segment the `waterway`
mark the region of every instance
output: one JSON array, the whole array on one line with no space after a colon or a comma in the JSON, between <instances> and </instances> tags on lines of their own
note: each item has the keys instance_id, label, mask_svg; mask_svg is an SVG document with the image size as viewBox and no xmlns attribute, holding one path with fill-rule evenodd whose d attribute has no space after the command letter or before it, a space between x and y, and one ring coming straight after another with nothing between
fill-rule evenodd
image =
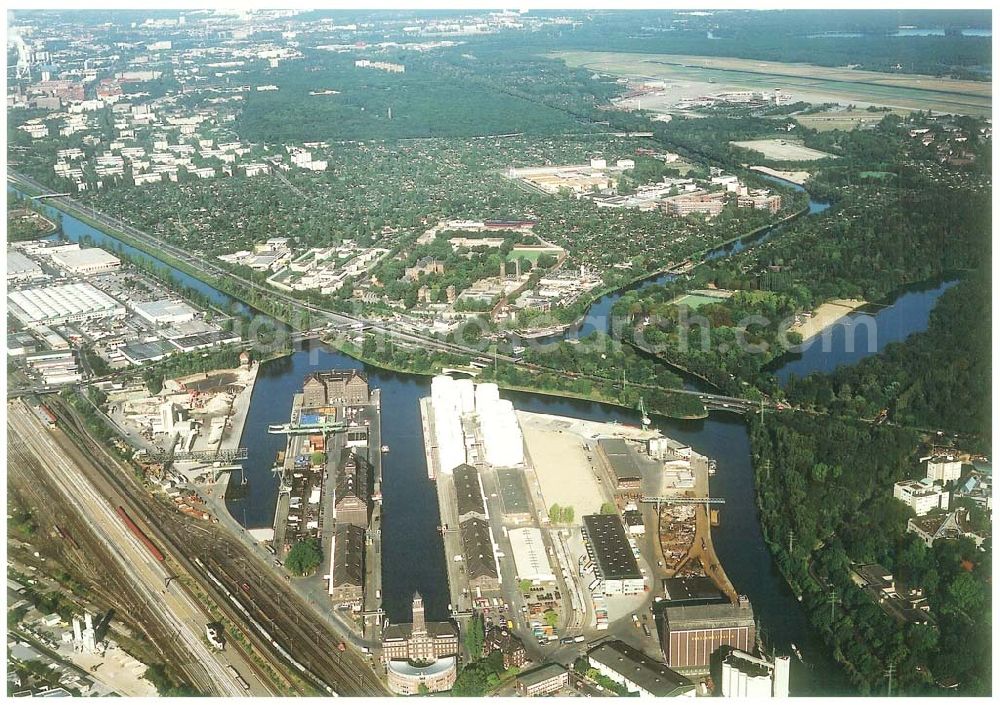
<instances>
[{"instance_id":1,"label":"waterway","mask_svg":"<svg viewBox=\"0 0 1000 705\"><path fill-rule=\"evenodd\" d=\"M917 37L946 36L946 30L942 28L901 28L887 32L865 32L833 31L807 34L805 38L816 39L867 38L876 39L883 37ZM964 28L959 30L959 35L967 37L992 37L992 28Z\"/></svg>"},{"instance_id":2,"label":"waterway","mask_svg":"<svg viewBox=\"0 0 1000 705\"><path fill-rule=\"evenodd\" d=\"M667 273L652 276L600 297L593 302L579 322L562 333L533 339L535 345L555 343L565 339L582 339L596 331L607 331L610 324L611 312L615 304L626 293L675 281L679 275ZM732 256L764 242L783 231L791 223L785 223L765 230L755 235L724 245L712 249L703 256L704 261L712 261ZM755 174L755 176L775 183L799 192L807 191L800 185L783 179L762 174ZM812 216L823 212L830 207L830 203L809 197L807 216Z\"/></svg>"},{"instance_id":3,"label":"waterway","mask_svg":"<svg viewBox=\"0 0 1000 705\"><path fill-rule=\"evenodd\" d=\"M286 422L291 400L309 372L333 368L365 369L372 387L382 389L382 436L391 449L383 461L383 602L390 621L407 621L413 591L421 591L431 619L446 618L448 592L435 489L426 474L418 400L429 393L429 378L389 372L369 366L322 346L263 363L256 383L241 442L250 452L244 468L249 483L245 496L228 501L233 516L249 528L272 525L279 479L271 471L277 452L285 447L285 437L266 434L268 424ZM794 664L791 690L796 694L836 694L850 691L841 671L824 656L824 648L809 628L801 607L776 569L763 539L757 515L748 435L743 418L729 413L714 413L707 420L683 421L654 417L654 424L667 436L679 439L718 461L718 470L711 482L713 495L725 498L721 525L713 532L717 553L736 588L749 596L768 644L782 654L795 642L810 667ZM924 290L908 290L894 304L878 311L879 348L923 327L936 300L954 282L944 282ZM529 393L504 392L518 409L605 421L639 422L636 413L600 404ZM95 244L157 261L67 214L62 214L62 229L70 240L88 238ZM845 351L832 354L807 353L785 365L795 365L779 375L830 369L831 364L858 360ZM602 297L589 309L577 335L603 327L620 292ZM197 289L228 310L245 305L157 260L183 285ZM810 212L822 212L828 204L811 203ZM637 284L635 288L666 281L659 277ZM747 243L735 243L730 253L741 251Z\"/></svg>"},{"instance_id":4,"label":"waterway","mask_svg":"<svg viewBox=\"0 0 1000 705\"><path fill-rule=\"evenodd\" d=\"M173 280L181 287L191 289L204 296L216 306L227 312L240 315L251 316L259 314L254 308L175 268L160 259L130 245L97 229L73 216L47 204L42 204L41 209L45 215L61 226L61 233L50 235L47 239L63 237L73 242L82 242L118 253L132 260L149 262L159 269L168 271ZM22 192L8 185L8 193L24 196Z\"/></svg>"},{"instance_id":5,"label":"waterway","mask_svg":"<svg viewBox=\"0 0 1000 705\"><path fill-rule=\"evenodd\" d=\"M797 353L790 353L777 359L770 367L781 385L785 385L792 376L803 377L814 372L831 372L838 366L855 364L864 358L882 351L890 343L903 341L910 335L927 329L931 311L938 298L948 289L958 283L959 279L948 279L943 281L923 284L905 289L902 293L890 297L890 304L882 306L864 307L847 315L806 343L806 349Z\"/></svg>"}]
</instances>

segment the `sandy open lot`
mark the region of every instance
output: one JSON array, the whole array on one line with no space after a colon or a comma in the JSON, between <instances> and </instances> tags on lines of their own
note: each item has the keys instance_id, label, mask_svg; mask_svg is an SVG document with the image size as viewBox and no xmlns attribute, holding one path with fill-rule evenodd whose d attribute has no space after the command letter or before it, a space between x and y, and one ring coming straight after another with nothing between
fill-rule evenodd
<instances>
[{"instance_id":1,"label":"sandy open lot","mask_svg":"<svg viewBox=\"0 0 1000 705\"><path fill-rule=\"evenodd\" d=\"M569 430L568 426L560 431L558 423L518 412L518 417L532 463L541 488L546 508L556 504L574 507L575 523L580 523L584 515L599 512L603 497L584 447L585 439Z\"/></svg>"},{"instance_id":2,"label":"sandy open lot","mask_svg":"<svg viewBox=\"0 0 1000 705\"><path fill-rule=\"evenodd\" d=\"M763 166L750 166L749 169L767 175L782 179L797 184L802 185L811 177L811 173L807 171L794 171L778 170Z\"/></svg>"},{"instance_id":3,"label":"sandy open lot","mask_svg":"<svg viewBox=\"0 0 1000 705\"><path fill-rule=\"evenodd\" d=\"M810 161L828 158L836 158L834 155L807 147L798 142L781 139L765 139L761 140L737 141L729 143L735 146L755 151L767 158L782 161Z\"/></svg>"},{"instance_id":4,"label":"sandy open lot","mask_svg":"<svg viewBox=\"0 0 1000 705\"><path fill-rule=\"evenodd\" d=\"M815 336L844 316L868 303L862 300L844 299L837 299L825 303L818 307L811 317L807 318L800 323L790 327L788 331L800 333L805 341Z\"/></svg>"}]
</instances>

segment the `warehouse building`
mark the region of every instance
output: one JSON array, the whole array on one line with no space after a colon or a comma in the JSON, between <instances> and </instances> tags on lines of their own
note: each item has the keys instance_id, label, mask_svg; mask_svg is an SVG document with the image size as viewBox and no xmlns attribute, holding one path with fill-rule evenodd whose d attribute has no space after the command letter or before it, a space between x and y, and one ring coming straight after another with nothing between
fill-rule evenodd
<instances>
[{"instance_id":1,"label":"warehouse building","mask_svg":"<svg viewBox=\"0 0 1000 705\"><path fill-rule=\"evenodd\" d=\"M13 357L20 357L34 353L37 349L37 342L34 337L27 333L7 334L7 355Z\"/></svg>"},{"instance_id":2,"label":"warehouse building","mask_svg":"<svg viewBox=\"0 0 1000 705\"><path fill-rule=\"evenodd\" d=\"M529 521L532 516L532 505L525 482L524 471L518 468L498 468L497 474L504 519L520 522Z\"/></svg>"},{"instance_id":3,"label":"warehouse building","mask_svg":"<svg viewBox=\"0 0 1000 705\"><path fill-rule=\"evenodd\" d=\"M601 644L588 652L588 661L598 672L623 686L631 693L637 693L639 697L695 697L695 685L686 677L619 640L612 640Z\"/></svg>"},{"instance_id":4,"label":"warehouse building","mask_svg":"<svg viewBox=\"0 0 1000 705\"><path fill-rule=\"evenodd\" d=\"M239 342L240 338L238 334L225 331L208 331L208 332L185 335L178 337L170 338L169 341L174 347L182 352L190 352L201 349L205 349L221 345Z\"/></svg>"},{"instance_id":5,"label":"warehouse building","mask_svg":"<svg viewBox=\"0 0 1000 705\"><path fill-rule=\"evenodd\" d=\"M597 576L602 580L604 595L637 594L645 590L645 583L622 524L617 515L596 514L584 516L584 532L589 557L596 567Z\"/></svg>"},{"instance_id":6,"label":"warehouse building","mask_svg":"<svg viewBox=\"0 0 1000 705\"><path fill-rule=\"evenodd\" d=\"M155 301L135 303L132 307L137 316L154 326L165 326L187 322L193 320L196 314L195 309L180 301L165 299Z\"/></svg>"},{"instance_id":7,"label":"warehouse building","mask_svg":"<svg viewBox=\"0 0 1000 705\"><path fill-rule=\"evenodd\" d=\"M125 316L125 307L117 301L88 283L72 283L8 292L8 311L22 323L29 326L36 324L55 324Z\"/></svg>"},{"instance_id":8,"label":"warehouse building","mask_svg":"<svg viewBox=\"0 0 1000 705\"><path fill-rule=\"evenodd\" d=\"M62 350L60 351L45 351L27 355L25 361L32 373L40 377L42 382L47 385L56 385L81 382L83 377L82 373L79 369L75 352L71 350Z\"/></svg>"},{"instance_id":9,"label":"warehouse building","mask_svg":"<svg viewBox=\"0 0 1000 705\"><path fill-rule=\"evenodd\" d=\"M460 522L472 517L483 519L487 517L478 471L474 467L463 463L455 468L453 474L457 496L457 509Z\"/></svg>"},{"instance_id":10,"label":"warehouse building","mask_svg":"<svg viewBox=\"0 0 1000 705\"><path fill-rule=\"evenodd\" d=\"M360 371L352 369L346 370L334 370L310 374L306 379L303 385L303 408L312 408L335 404L345 404L356 405L367 404L369 400L369 391L367 379Z\"/></svg>"},{"instance_id":11,"label":"warehouse building","mask_svg":"<svg viewBox=\"0 0 1000 705\"><path fill-rule=\"evenodd\" d=\"M548 557L540 529L529 527L508 530L508 535L515 564L516 573L519 580L528 580L534 582L554 582L555 578Z\"/></svg>"},{"instance_id":12,"label":"warehouse building","mask_svg":"<svg viewBox=\"0 0 1000 705\"><path fill-rule=\"evenodd\" d=\"M569 682L569 673L565 667L557 663L549 663L525 673L519 674L516 680L516 689L519 697L537 697L552 694L567 686Z\"/></svg>"},{"instance_id":13,"label":"warehouse building","mask_svg":"<svg viewBox=\"0 0 1000 705\"><path fill-rule=\"evenodd\" d=\"M665 597L670 606L693 605L714 604L728 602L726 597L709 577L705 576L695 575L691 576L665 578L662 581Z\"/></svg>"},{"instance_id":14,"label":"warehouse building","mask_svg":"<svg viewBox=\"0 0 1000 705\"><path fill-rule=\"evenodd\" d=\"M343 448L338 465L334 504L337 525L350 524L364 528L368 527L370 516L370 465L366 459L357 455L352 448Z\"/></svg>"},{"instance_id":15,"label":"warehouse building","mask_svg":"<svg viewBox=\"0 0 1000 705\"><path fill-rule=\"evenodd\" d=\"M756 632L753 612L748 598L740 596L737 603L667 606L664 611L664 624L661 643L668 666L687 672L706 672L712 656L720 647L729 646L751 653L756 647Z\"/></svg>"},{"instance_id":16,"label":"warehouse building","mask_svg":"<svg viewBox=\"0 0 1000 705\"><path fill-rule=\"evenodd\" d=\"M80 249L77 245L76 249L62 248L57 252L52 253L51 258L53 264L68 273L85 276L108 272L120 268L121 262L117 257L99 248L92 248Z\"/></svg>"},{"instance_id":17,"label":"warehouse building","mask_svg":"<svg viewBox=\"0 0 1000 705\"><path fill-rule=\"evenodd\" d=\"M150 341L143 341L131 343L121 347L119 351L123 358L132 364L137 365L161 360L179 351L174 345L164 340L157 339Z\"/></svg>"},{"instance_id":18,"label":"warehouse building","mask_svg":"<svg viewBox=\"0 0 1000 705\"><path fill-rule=\"evenodd\" d=\"M7 284L36 280L45 278L45 274L39 265L18 250L7 249L7 261L6 265L7 273Z\"/></svg>"},{"instance_id":19,"label":"warehouse building","mask_svg":"<svg viewBox=\"0 0 1000 705\"><path fill-rule=\"evenodd\" d=\"M360 607L363 595L365 539L365 529L355 525L338 523L334 534L333 564L331 574L330 593L333 603L337 605L349 604L353 607Z\"/></svg>"},{"instance_id":20,"label":"warehouse building","mask_svg":"<svg viewBox=\"0 0 1000 705\"><path fill-rule=\"evenodd\" d=\"M497 565L494 557L492 536L488 522L479 518L474 517L461 522L460 529L466 573L470 589L484 591L495 590L499 588L499 581Z\"/></svg>"},{"instance_id":21,"label":"warehouse building","mask_svg":"<svg viewBox=\"0 0 1000 705\"><path fill-rule=\"evenodd\" d=\"M598 439L598 456L610 472L615 481L617 490L637 490L640 486L642 474L635 453L624 440L615 438Z\"/></svg>"}]
</instances>

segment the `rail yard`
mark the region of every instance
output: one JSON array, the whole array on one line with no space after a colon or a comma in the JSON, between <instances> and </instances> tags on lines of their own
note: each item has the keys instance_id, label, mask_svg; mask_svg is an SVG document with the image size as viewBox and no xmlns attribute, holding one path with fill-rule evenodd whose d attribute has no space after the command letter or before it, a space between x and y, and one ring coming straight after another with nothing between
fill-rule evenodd
<instances>
[{"instance_id":1,"label":"rail yard","mask_svg":"<svg viewBox=\"0 0 1000 705\"><path fill-rule=\"evenodd\" d=\"M162 569L185 573L199 592L234 625L241 625L243 639L271 671L290 673L285 691L305 694L378 695L387 692L367 662L353 650L339 651L333 647L342 640L326 622L309 617L312 607L286 589L278 575L244 545L214 524L198 524L153 498L120 464L88 436L72 412L54 403L57 421L82 444L80 450L62 429L49 430L19 401L10 406L9 431L14 438L34 438L20 447L21 454L12 465L24 465L53 476L59 468L79 473L81 486L89 486L94 506L106 507L110 522L119 532L118 541L143 553L134 563L160 563L121 521L114 508L121 506L165 555ZM201 675L194 681L211 693L241 695L245 689L220 665L216 673ZM201 610L194 640L204 649L200 634L208 619ZM259 692L268 693L275 687L254 676L260 683ZM48 458L69 458L58 465L46 465ZM161 597L146 596L147 605L160 604ZM189 610L197 609L188 596ZM166 573L156 578L161 586Z\"/></svg>"}]
</instances>

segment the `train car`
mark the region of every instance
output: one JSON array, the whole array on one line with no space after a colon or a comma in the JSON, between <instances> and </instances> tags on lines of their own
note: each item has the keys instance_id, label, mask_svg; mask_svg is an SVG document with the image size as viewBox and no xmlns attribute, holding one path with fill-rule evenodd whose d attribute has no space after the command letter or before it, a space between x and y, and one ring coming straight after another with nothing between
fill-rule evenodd
<instances>
[{"instance_id":1,"label":"train car","mask_svg":"<svg viewBox=\"0 0 1000 705\"><path fill-rule=\"evenodd\" d=\"M245 691L250 692L250 687L249 685L232 665L226 665L225 668L233 677L236 681Z\"/></svg>"},{"instance_id":2,"label":"train car","mask_svg":"<svg viewBox=\"0 0 1000 705\"><path fill-rule=\"evenodd\" d=\"M38 404L40 405L32 407L35 414L48 428L53 429L57 427L57 418L49 408L43 404Z\"/></svg>"},{"instance_id":3,"label":"train car","mask_svg":"<svg viewBox=\"0 0 1000 705\"><path fill-rule=\"evenodd\" d=\"M134 522L122 506L118 506L117 513L122 521L147 549L157 561L164 561L164 556L156 546L149 538Z\"/></svg>"},{"instance_id":4,"label":"train car","mask_svg":"<svg viewBox=\"0 0 1000 705\"><path fill-rule=\"evenodd\" d=\"M59 536L67 543L74 548L79 549L79 546L74 538L70 532L66 529L56 524L56 529Z\"/></svg>"}]
</instances>

